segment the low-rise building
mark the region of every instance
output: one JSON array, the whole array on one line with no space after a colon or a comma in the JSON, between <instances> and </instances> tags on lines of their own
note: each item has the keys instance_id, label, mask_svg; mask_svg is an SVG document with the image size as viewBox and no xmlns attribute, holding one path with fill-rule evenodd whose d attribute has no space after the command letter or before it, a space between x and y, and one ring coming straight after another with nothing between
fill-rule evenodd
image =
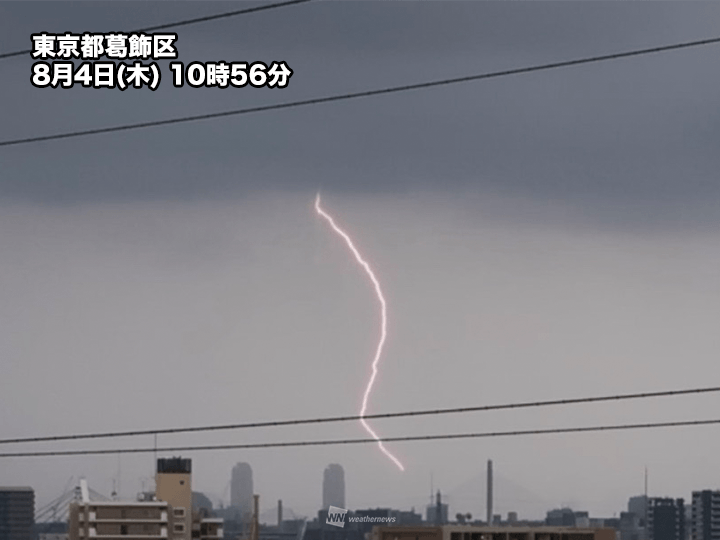
<instances>
[{"instance_id":1,"label":"low-rise building","mask_svg":"<svg viewBox=\"0 0 720 540\"><path fill-rule=\"evenodd\" d=\"M429 526L425 527L379 526L373 529L371 540L616 540L616 532L612 529L605 528L595 529L541 526L537 527L502 527L458 525L446 525L438 527Z\"/></svg>"},{"instance_id":2,"label":"low-rise building","mask_svg":"<svg viewBox=\"0 0 720 540\"><path fill-rule=\"evenodd\" d=\"M223 538L223 519L208 516L207 512L202 511L194 512L192 506L191 475L191 462L188 458L158 459L155 494L142 493L136 501L92 501L86 482L81 480L80 500L70 503L68 535L70 540L219 540Z\"/></svg>"},{"instance_id":3,"label":"low-rise building","mask_svg":"<svg viewBox=\"0 0 720 540\"><path fill-rule=\"evenodd\" d=\"M163 501L139 501L135 502L117 501L92 501L88 499L80 502L71 503L69 513L69 540L131 540L135 539L148 540L168 540L172 522L170 505Z\"/></svg>"}]
</instances>

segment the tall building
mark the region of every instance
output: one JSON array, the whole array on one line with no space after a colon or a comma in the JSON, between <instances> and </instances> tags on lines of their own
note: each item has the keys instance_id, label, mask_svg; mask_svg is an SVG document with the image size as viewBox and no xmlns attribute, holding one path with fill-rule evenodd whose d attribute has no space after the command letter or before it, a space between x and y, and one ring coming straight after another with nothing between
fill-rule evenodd
<instances>
[{"instance_id":1,"label":"tall building","mask_svg":"<svg viewBox=\"0 0 720 540\"><path fill-rule=\"evenodd\" d=\"M338 464L331 464L324 470L323 485L323 509L327 509L330 505L341 508L346 508L345 503L345 491L344 470L342 466Z\"/></svg>"},{"instance_id":2,"label":"tall building","mask_svg":"<svg viewBox=\"0 0 720 540\"><path fill-rule=\"evenodd\" d=\"M647 527L649 540L686 540L685 535L685 507L683 499L661 498L647 498Z\"/></svg>"},{"instance_id":3,"label":"tall building","mask_svg":"<svg viewBox=\"0 0 720 540\"><path fill-rule=\"evenodd\" d=\"M232 468L231 479L231 506L239 511L241 520L248 523L252 515L253 507L253 496L254 492L253 483L253 478L251 466L247 463L238 463Z\"/></svg>"},{"instance_id":4,"label":"tall building","mask_svg":"<svg viewBox=\"0 0 720 540\"><path fill-rule=\"evenodd\" d=\"M0 540L31 540L34 521L34 492L32 488L28 487L0 487Z\"/></svg>"},{"instance_id":5,"label":"tall building","mask_svg":"<svg viewBox=\"0 0 720 540\"><path fill-rule=\"evenodd\" d=\"M690 535L691 540L716 540L720 539L720 491L702 490L692 492L691 514Z\"/></svg>"},{"instance_id":6,"label":"tall building","mask_svg":"<svg viewBox=\"0 0 720 540\"><path fill-rule=\"evenodd\" d=\"M156 485L156 496L158 500L168 502L172 507L172 540L191 540L192 510L191 465L191 459L175 458L159 458L157 462Z\"/></svg>"}]
</instances>

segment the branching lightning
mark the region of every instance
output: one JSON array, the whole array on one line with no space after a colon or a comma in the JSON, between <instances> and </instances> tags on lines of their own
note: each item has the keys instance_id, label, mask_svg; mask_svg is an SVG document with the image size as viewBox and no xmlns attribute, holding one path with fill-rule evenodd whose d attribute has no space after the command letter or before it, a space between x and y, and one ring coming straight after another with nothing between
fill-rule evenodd
<instances>
[{"instance_id":1,"label":"branching lightning","mask_svg":"<svg viewBox=\"0 0 720 540\"><path fill-rule=\"evenodd\" d=\"M365 429L377 442L380 449L403 472L405 467L391 452L386 449L379 437L369 425L364 418L367 409L369 396L378 373L378 366L387 336L387 315L386 302L379 283L368 262L364 260L354 245L349 235L336 225L335 220L320 207L320 197L318 193L315 203L315 208L318 214L326 220L337 234L343 238L357 261L364 269L374 286L381 308L381 326L380 337L372 364L371 376L364 392L360 414L360 421Z\"/></svg>"}]
</instances>

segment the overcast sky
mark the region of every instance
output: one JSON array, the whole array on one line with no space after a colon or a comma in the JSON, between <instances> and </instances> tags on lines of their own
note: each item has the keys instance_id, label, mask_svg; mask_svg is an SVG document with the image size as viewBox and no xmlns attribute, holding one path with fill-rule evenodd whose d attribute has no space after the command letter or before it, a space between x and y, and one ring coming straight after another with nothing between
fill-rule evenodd
<instances>
[{"instance_id":1,"label":"overcast sky","mask_svg":"<svg viewBox=\"0 0 720 540\"><path fill-rule=\"evenodd\" d=\"M0 148L0 430L5 437L183 426L357 413L378 334L378 305L366 277L312 207L316 192L373 263L389 302L389 339L369 408L370 413L717 385L718 376L720 193L720 45L372 98L127 132ZM295 72L287 89L175 89L165 64L159 90L36 89L30 85L31 58L0 60L0 140L202 113L498 70L718 36L719 5L701 2L318 2L177 29L180 61L286 61ZM718 488L716 427L389 445L407 467L403 474L372 445L193 454L193 487L227 503L230 469L238 460L251 463L263 509L281 499L298 514L313 515L320 507L322 470L331 461L345 466L348 506L419 508L428 501L431 481L448 495L452 511L484 515L485 460L493 458L498 476L495 511L535 518L562 504L605 517L624 510L628 497L642 492L644 466L650 469L650 494L688 498L692 490ZM379 434L388 436L714 418L720 401L715 395L628 403L372 422ZM118 31L234 9L246 2L0 2L0 53L30 47L30 33ZM109 495L115 481L124 497L133 497L153 474L152 455L0 460L0 485L32 485L40 506L60 495L69 478L86 475L92 488ZM159 438L158 445L363 437L359 423ZM152 437L60 445L4 446L1 450L152 446Z\"/></svg>"}]
</instances>

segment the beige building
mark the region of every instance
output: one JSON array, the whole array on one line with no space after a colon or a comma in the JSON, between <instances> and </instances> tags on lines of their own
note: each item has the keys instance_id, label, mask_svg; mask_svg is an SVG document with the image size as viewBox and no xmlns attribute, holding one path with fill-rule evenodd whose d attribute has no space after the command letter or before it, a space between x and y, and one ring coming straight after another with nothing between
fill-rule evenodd
<instances>
[{"instance_id":1,"label":"beige building","mask_svg":"<svg viewBox=\"0 0 720 540\"><path fill-rule=\"evenodd\" d=\"M223 538L223 519L207 517L203 512L192 512L191 460L179 458L157 459L156 490L154 497L142 496L143 500L129 502L125 501L91 501L87 485L83 479L80 488L81 496L79 501L72 502L69 509L69 540L219 540Z\"/></svg>"},{"instance_id":2,"label":"beige building","mask_svg":"<svg viewBox=\"0 0 720 540\"><path fill-rule=\"evenodd\" d=\"M157 466L155 495L158 500L166 502L170 505L172 514L170 536L170 540L190 540L192 529L192 498L191 475L191 459L171 458L169 459L158 459Z\"/></svg>"},{"instance_id":3,"label":"beige building","mask_svg":"<svg viewBox=\"0 0 720 540\"><path fill-rule=\"evenodd\" d=\"M137 539L152 540L168 540L169 520L169 503L160 501L125 502L113 501L92 501L85 499L80 502L71 503L69 511L69 540L133 540Z\"/></svg>"},{"instance_id":4,"label":"beige building","mask_svg":"<svg viewBox=\"0 0 720 540\"><path fill-rule=\"evenodd\" d=\"M460 525L447 525L438 527L415 526L410 527L396 526L381 526L373 528L372 540L616 540L616 535L614 529L591 529L552 527L495 527Z\"/></svg>"}]
</instances>

